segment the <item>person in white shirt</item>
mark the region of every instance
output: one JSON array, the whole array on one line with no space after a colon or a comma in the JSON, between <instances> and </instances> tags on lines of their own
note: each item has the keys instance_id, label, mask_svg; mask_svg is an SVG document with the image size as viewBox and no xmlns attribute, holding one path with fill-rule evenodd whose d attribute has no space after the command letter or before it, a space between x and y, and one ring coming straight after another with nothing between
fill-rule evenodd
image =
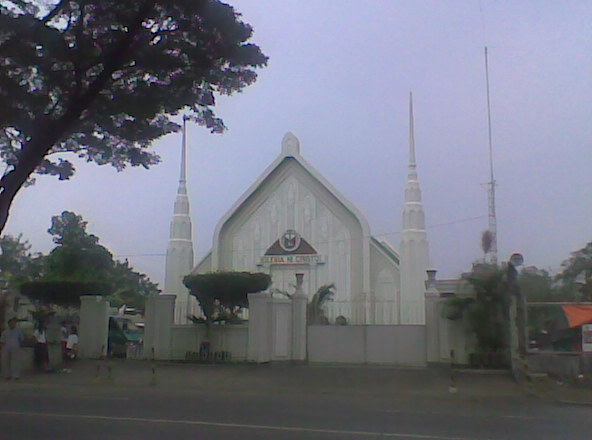
<instances>
[{"instance_id":1,"label":"person in white shirt","mask_svg":"<svg viewBox=\"0 0 592 440\"><path fill-rule=\"evenodd\" d=\"M21 329L16 327L17 321L17 317L13 317L8 320L8 328L3 331L0 337L0 343L2 358L2 371L5 379L8 380L13 379L18 380L20 376L20 352L21 345L24 339L24 335Z\"/></svg>"},{"instance_id":2,"label":"person in white shirt","mask_svg":"<svg viewBox=\"0 0 592 440\"><path fill-rule=\"evenodd\" d=\"M35 330L33 334L35 339L34 354L34 360L35 368L40 371L49 371L49 354L47 342L46 330L44 321L40 320L37 324L37 328Z\"/></svg>"},{"instance_id":3,"label":"person in white shirt","mask_svg":"<svg viewBox=\"0 0 592 440\"><path fill-rule=\"evenodd\" d=\"M77 333L77 329L75 325L71 326L69 335L66 344L66 357L65 361L66 367L63 371L69 373L72 371L70 367L73 360L77 357L78 351L79 338Z\"/></svg>"}]
</instances>

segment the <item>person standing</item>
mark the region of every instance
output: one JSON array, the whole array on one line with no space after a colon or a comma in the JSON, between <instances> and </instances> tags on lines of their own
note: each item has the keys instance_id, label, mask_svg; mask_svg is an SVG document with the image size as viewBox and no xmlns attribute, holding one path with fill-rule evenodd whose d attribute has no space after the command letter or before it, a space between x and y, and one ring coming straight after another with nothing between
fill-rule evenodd
<instances>
[{"instance_id":1,"label":"person standing","mask_svg":"<svg viewBox=\"0 0 592 440\"><path fill-rule=\"evenodd\" d=\"M36 328L33 334L35 338L34 357L35 368L39 371L43 371L47 372L49 369L49 353L48 349L46 331L45 324L43 320L39 320Z\"/></svg>"},{"instance_id":2,"label":"person standing","mask_svg":"<svg viewBox=\"0 0 592 440\"><path fill-rule=\"evenodd\" d=\"M67 340L66 347L66 352L65 367L62 371L67 373L71 373L72 371L70 367L74 359L76 359L78 351L79 338L77 332L77 326L71 325L70 332Z\"/></svg>"},{"instance_id":3,"label":"person standing","mask_svg":"<svg viewBox=\"0 0 592 440\"><path fill-rule=\"evenodd\" d=\"M62 321L61 323L60 336L61 349L62 357L63 360L66 360L66 355L67 351L66 349L69 333L69 331L66 325L66 321Z\"/></svg>"},{"instance_id":4,"label":"person standing","mask_svg":"<svg viewBox=\"0 0 592 440\"><path fill-rule=\"evenodd\" d=\"M17 321L17 317L11 317L8 322L8 328L3 331L0 337L0 343L2 359L2 372L5 379L8 380L12 379L17 380L20 378L20 350L24 339L24 335L21 329L16 327Z\"/></svg>"}]
</instances>

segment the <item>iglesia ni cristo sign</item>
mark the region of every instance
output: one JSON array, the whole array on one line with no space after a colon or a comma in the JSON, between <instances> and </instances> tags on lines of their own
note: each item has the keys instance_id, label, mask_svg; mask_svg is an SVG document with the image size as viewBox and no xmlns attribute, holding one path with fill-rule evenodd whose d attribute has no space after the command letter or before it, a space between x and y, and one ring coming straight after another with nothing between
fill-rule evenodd
<instances>
[{"instance_id":1,"label":"iglesia ni cristo sign","mask_svg":"<svg viewBox=\"0 0 592 440\"><path fill-rule=\"evenodd\" d=\"M324 258L320 255L317 254L315 255L265 255L261 257L260 262L262 264L319 264L324 263Z\"/></svg>"},{"instance_id":2,"label":"iglesia ni cristo sign","mask_svg":"<svg viewBox=\"0 0 592 440\"><path fill-rule=\"evenodd\" d=\"M282 265L299 264L322 264L325 262L323 256L319 255L313 247L294 230L289 229L277 240L272 244L261 258L259 264L261 265L278 264Z\"/></svg>"}]
</instances>

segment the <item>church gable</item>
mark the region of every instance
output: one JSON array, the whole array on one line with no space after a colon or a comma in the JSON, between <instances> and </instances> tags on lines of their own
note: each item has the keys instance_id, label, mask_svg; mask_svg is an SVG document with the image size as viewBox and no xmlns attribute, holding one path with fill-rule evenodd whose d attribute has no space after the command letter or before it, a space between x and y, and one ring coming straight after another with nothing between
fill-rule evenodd
<instances>
[{"instance_id":1,"label":"church gable","mask_svg":"<svg viewBox=\"0 0 592 440\"><path fill-rule=\"evenodd\" d=\"M247 270L265 260L264 255L323 255L350 255L352 238L362 236L362 229L357 219L325 191L317 186L300 166L290 160L265 183L265 187L261 189L239 209L222 230L218 244L223 253L220 260L222 264L221 268L231 267Z\"/></svg>"},{"instance_id":2,"label":"church gable","mask_svg":"<svg viewBox=\"0 0 592 440\"><path fill-rule=\"evenodd\" d=\"M353 239L357 246L363 244L357 237L361 238L367 235L367 223L349 203L317 176L301 158L286 156L251 189L219 225L216 236L218 268L236 267L246 270L254 263L288 230L294 230L312 244L319 254L329 255L338 247L341 254L352 252L351 245Z\"/></svg>"}]
</instances>

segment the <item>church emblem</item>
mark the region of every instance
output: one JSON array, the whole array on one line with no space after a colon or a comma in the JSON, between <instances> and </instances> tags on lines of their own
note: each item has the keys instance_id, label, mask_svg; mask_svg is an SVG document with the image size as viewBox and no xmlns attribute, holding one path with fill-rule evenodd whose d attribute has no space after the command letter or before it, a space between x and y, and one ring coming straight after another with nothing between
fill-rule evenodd
<instances>
[{"instance_id":1,"label":"church emblem","mask_svg":"<svg viewBox=\"0 0 592 440\"><path fill-rule=\"evenodd\" d=\"M281 248L287 252L295 251L300 245L301 239L300 235L294 230L289 229L283 235L280 240L280 244Z\"/></svg>"},{"instance_id":2,"label":"church emblem","mask_svg":"<svg viewBox=\"0 0 592 440\"><path fill-rule=\"evenodd\" d=\"M283 265L322 264L325 262L323 257L303 238L293 229L288 230L268 248L264 255L262 256L258 265Z\"/></svg>"}]
</instances>

